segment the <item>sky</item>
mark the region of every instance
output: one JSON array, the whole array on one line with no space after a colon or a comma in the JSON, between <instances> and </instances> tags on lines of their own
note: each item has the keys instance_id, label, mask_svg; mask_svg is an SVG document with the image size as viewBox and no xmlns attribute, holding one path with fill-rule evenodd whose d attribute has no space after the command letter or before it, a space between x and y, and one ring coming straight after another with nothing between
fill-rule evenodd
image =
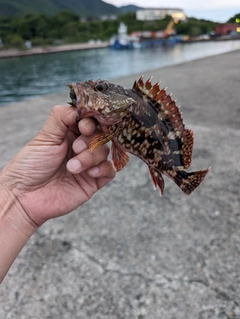
<instances>
[{"instance_id":1,"label":"sky","mask_svg":"<svg viewBox=\"0 0 240 319\"><path fill-rule=\"evenodd\" d=\"M169 0L165 2L164 1L154 0L102 0L105 2L112 4L116 6L120 6L132 4L142 7L174 7L183 9L186 15L195 17L201 19L199 18L207 19L218 22L225 22L231 17L240 12L240 0L187 0Z\"/></svg>"}]
</instances>

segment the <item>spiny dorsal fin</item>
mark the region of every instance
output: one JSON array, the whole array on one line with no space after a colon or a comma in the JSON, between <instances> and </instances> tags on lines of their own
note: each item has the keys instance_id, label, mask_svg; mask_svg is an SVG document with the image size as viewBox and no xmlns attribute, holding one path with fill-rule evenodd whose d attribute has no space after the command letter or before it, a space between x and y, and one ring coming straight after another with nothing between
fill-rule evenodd
<instances>
[{"instance_id":1,"label":"spiny dorsal fin","mask_svg":"<svg viewBox=\"0 0 240 319\"><path fill-rule=\"evenodd\" d=\"M194 139L193 131L185 129L181 114L175 100L173 100L171 94L167 94L166 89L167 88L161 89L159 83L152 85L151 80L152 78L148 79L144 84L143 77L141 77L138 81L134 83L133 88L137 92L142 95L143 99L147 102L157 111L159 120L160 120L160 125L167 139L179 141L181 145L178 153L182 156L183 164L183 168L186 169L190 166L192 157L192 151Z\"/></svg>"},{"instance_id":2,"label":"spiny dorsal fin","mask_svg":"<svg viewBox=\"0 0 240 319\"><path fill-rule=\"evenodd\" d=\"M166 88L162 89L160 88L160 84L159 82L153 85L151 83L151 78L144 83L142 76L138 81L134 83L133 89L140 93L145 100L153 105L156 110L157 108L158 115L160 120L166 120L171 126L172 130L180 131L180 132L184 130L184 126L179 109L176 104L176 101L173 100L171 94L167 94Z\"/></svg>"}]
</instances>

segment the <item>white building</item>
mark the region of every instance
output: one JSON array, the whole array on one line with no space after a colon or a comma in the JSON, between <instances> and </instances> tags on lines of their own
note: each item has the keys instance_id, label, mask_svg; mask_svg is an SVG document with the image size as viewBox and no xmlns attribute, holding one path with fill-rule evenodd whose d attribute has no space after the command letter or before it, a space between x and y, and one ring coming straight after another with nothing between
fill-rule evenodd
<instances>
[{"instance_id":1,"label":"white building","mask_svg":"<svg viewBox=\"0 0 240 319\"><path fill-rule=\"evenodd\" d=\"M180 21L178 20L184 21L186 20L186 16L183 10L178 8L143 8L145 9L141 9L136 12L136 16L137 20L150 21L158 20L162 19L167 15L171 15L172 17L175 21Z\"/></svg>"}]
</instances>

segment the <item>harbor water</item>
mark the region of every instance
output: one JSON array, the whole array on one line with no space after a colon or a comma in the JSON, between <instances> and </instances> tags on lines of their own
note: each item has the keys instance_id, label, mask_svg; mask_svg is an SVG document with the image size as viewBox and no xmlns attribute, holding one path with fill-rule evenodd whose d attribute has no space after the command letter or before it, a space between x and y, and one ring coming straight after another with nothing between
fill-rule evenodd
<instances>
[{"instance_id":1,"label":"harbor water","mask_svg":"<svg viewBox=\"0 0 240 319\"><path fill-rule=\"evenodd\" d=\"M231 41L201 42L196 43L178 44L172 47L163 47L140 50L113 51L107 48L49 54L0 59L0 105L2 106L13 102L27 99L36 96L63 91L66 83L78 82L90 79L105 79L109 80L137 73L143 73L148 70L176 64L193 60L234 50L240 49L240 40L235 40Z\"/></svg>"}]
</instances>

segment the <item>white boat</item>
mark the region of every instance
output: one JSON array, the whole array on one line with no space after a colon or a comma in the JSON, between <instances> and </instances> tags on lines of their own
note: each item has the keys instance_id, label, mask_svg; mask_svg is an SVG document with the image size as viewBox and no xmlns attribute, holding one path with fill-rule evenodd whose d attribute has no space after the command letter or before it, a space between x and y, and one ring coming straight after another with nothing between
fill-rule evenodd
<instances>
[{"instance_id":1,"label":"white boat","mask_svg":"<svg viewBox=\"0 0 240 319\"><path fill-rule=\"evenodd\" d=\"M122 22L121 22L118 29L118 35L111 38L110 43L110 48L118 50L125 49L133 49L133 43L136 39L136 37L130 36L127 33L127 26Z\"/></svg>"}]
</instances>

